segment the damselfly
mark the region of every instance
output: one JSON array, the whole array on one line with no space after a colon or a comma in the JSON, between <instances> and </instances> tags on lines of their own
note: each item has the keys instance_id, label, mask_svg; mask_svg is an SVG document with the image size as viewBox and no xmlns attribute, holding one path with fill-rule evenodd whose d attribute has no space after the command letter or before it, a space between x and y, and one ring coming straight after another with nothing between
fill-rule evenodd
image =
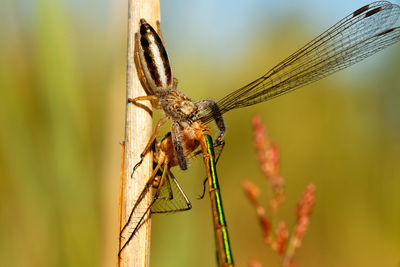
<instances>
[{"instance_id":1,"label":"damselfly","mask_svg":"<svg viewBox=\"0 0 400 267\"><path fill-rule=\"evenodd\" d=\"M140 32L137 36L138 55L143 77L146 81L150 95L128 100L132 103L142 100L152 100L155 106L164 109L165 116L158 122L154 134L145 149L141 157L150 149L161 127L168 119L172 120L171 134L168 138L170 145L165 147L163 153L169 154L169 161L165 164L166 169L178 164L183 169L187 169L187 161L201 143L198 134L202 126L208 133L208 127L203 124L215 120L220 133L214 145L222 144L225 133L225 125L222 114L232 109L248 106L268 100L320 79L358 62L390 45L400 40L400 27L392 27L399 17L400 7L387 1L378 1L365 6L355 11L337 23L256 80L229 94L217 102L210 100L205 100L193 102L184 94L176 90L177 82L173 78L166 52L161 40L152 28L142 19ZM128 219L126 226L131 223Z\"/></svg>"},{"instance_id":2,"label":"damselfly","mask_svg":"<svg viewBox=\"0 0 400 267\"><path fill-rule=\"evenodd\" d=\"M147 209L140 218L139 220L121 248L120 253L133 237L146 218L151 208L151 213L162 213L182 211L192 208L189 201L177 182L170 169L173 166L177 165L176 158L173 154L174 150L170 133L168 133L161 142L156 144L154 161L156 165L152 173L131 212L127 222L120 232L122 236L131 222L134 211L147 192L152 186L156 189L153 195L153 200ZM183 136L191 136L192 140L196 142L200 145L206 169L207 179L209 186L209 190L213 216L214 214L214 226L218 251L217 258L220 266L233 266L233 260L226 222L222 204L222 199L219 186L216 168L216 159L214 151L214 145L207 126L199 122L193 122L190 126L182 130ZM193 152L191 157L199 153Z\"/></svg>"}]
</instances>

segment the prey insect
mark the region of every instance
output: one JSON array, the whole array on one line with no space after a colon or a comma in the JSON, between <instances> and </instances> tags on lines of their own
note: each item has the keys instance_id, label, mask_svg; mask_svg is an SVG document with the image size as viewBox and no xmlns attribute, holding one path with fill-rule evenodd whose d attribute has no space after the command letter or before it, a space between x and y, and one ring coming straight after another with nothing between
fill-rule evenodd
<instances>
[{"instance_id":1,"label":"prey insect","mask_svg":"<svg viewBox=\"0 0 400 267\"><path fill-rule=\"evenodd\" d=\"M191 209L191 203L181 188L174 175L170 170L170 164L174 165L174 162L170 162L171 156L169 153L172 151L167 147L172 145L170 143L171 140L169 132L160 143L156 143L154 157L154 170L140 194L127 221L130 222L132 219L133 213L145 196L150 188L154 187L153 197L152 201L138 221L133 231L134 234L145 221L147 215L151 208L151 213L165 213L183 211ZM129 242L134 235L130 235L121 248L119 253L119 255ZM121 230L121 236L129 224L127 222Z\"/></svg>"},{"instance_id":2,"label":"prey insect","mask_svg":"<svg viewBox=\"0 0 400 267\"><path fill-rule=\"evenodd\" d=\"M164 152L169 155L167 166L170 168L178 164L182 169L187 169L187 162L199 145L203 145L201 137L204 133L209 131L205 124L213 120L215 121L220 132L214 146L223 143L226 129L222 115L227 111L252 105L266 101L321 79L358 62L399 41L400 37L400 27L392 27L400 15L400 7L387 1L378 1L362 7L351 13L274 67L264 75L252 82L227 95L217 102L210 100L205 100L194 102L181 92L177 91L177 82L174 81L165 49L160 38L154 30L145 21L141 21L141 29L137 36L138 55L143 77L151 95L128 100L132 103L143 100L151 100L155 106L163 109L165 116L158 122L153 135L141 156L149 151L161 127L168 119L172 119L171 135L168 141L170 145L164 147ZM130 218L126 224L130 224Z\"/></svg>"}]
</instances>

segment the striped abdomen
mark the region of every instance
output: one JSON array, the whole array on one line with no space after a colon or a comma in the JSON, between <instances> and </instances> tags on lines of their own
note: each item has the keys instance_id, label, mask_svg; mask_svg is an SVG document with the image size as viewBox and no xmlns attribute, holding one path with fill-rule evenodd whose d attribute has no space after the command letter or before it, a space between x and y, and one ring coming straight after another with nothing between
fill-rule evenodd
<instances>
[{"instance_id":1,"label":"striped abdomen","mask_svg":"<svg viewBox=\"0 0 400 267\"><path fill-rule=\"evenodd\" d=\"M139 54L141 66L143 70L145 76L150 87L154 92L154 93L158 93L172 89L173 80L172 77L172 73L169 62L167 53L160 37L151 26L144 19L140 19L140 29L138 34L137 43Z\"/></svg>"}]
</instances>

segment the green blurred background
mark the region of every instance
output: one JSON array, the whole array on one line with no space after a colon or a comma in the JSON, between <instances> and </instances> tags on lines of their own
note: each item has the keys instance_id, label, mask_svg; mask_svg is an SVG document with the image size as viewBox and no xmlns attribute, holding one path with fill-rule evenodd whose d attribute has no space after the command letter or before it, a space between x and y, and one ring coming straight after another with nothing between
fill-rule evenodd
<instances>
[{"instance_id":1,"label":"green blurred background","mask_svg":"<svg viewBox=\"0 0 400 267\"><path fill-rule=\"evenodd\" d=\"M0 225L1 231L0 252L1 266L115 266L117 253L119 184L121 153L119 142L123 139L125 92L126 19L127 1L2 0L0 6ZM227 113L226 118L228 126L227 145L218 167L235 260L238 266L246 266L250 259L256 258L265 266L279 266L279 257L264 244L255 213L241 189L241 180L246 177L261 187L263 203L267 203L269 192L258 165L252 142L251 116L260 113L271 139L279 144L281 157L281 171L286 181L286 201L280 215L291 227L295 219L296 202L308 183L314 183L317 188L316 204L308 231L296 258L300 266L399 266L400 262L400 118L400 45L395 45L354 67L293 93L260 105ZM267 1L194 1L173 0L161 2L162 30L179 88L194 99L219 98L256 78L322 31L368 1L271 0ZM215 266L213 230L208 197L199 201L204 173L201 159L193 160L188 171L173 170L193 204L193 210L173 215L154 215L153 221L151 266Z\"/></svg>"}]
</instances>

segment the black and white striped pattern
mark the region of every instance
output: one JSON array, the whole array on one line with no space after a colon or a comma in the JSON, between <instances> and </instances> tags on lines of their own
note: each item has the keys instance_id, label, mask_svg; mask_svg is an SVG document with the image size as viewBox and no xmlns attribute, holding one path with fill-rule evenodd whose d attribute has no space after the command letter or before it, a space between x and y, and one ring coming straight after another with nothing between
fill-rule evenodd
<instances>
[{"instance_id":1,"label":"black and white striped pattern","mask_svg":"<svg viewBox=\"0 0 400 267\"><path fill-rule=\"evenodd\" d=\"M168 91L172 88L173 81L171 68L169 63L168 56L161 39L152 27L144 19L140 19L140 30L137 37L137 43L141 66L151 90L156 94Z\"/></svg>"}]
</instances>

